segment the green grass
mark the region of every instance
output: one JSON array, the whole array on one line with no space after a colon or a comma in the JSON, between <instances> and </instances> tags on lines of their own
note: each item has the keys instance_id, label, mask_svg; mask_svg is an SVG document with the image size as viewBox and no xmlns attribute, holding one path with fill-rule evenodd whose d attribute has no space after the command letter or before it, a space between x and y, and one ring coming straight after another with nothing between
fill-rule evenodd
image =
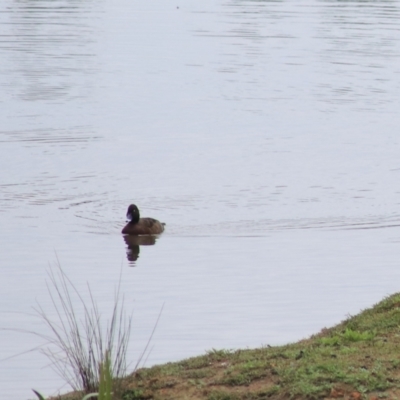
<instances>
[{"instance_id":1,"label":"green grass","mask_svg":"<svg viewBox=\"0 0 400 400\"><path fill-rule=\"evenodd\" d=\"M107 351L104 357L104 361L100 363L99 368L100 382L99 387L99 391L94 393L90 393L84 396L81 400L88 400L94 398L98 400L112 400L113 395L112 390L113 380L111 368L111 363L109 355ZM36 390L32 389L35 394L39 400L45 400L44 396L38 392ZM125 400L130 400L129 398Z\"/></svg>"},{"instance_id":2,"label":"green grass","mask_svg":"<svg viewBox=\"0 0 400 400\"><path fill-rule=\"evenodd\" d=\"M140 370L120 380L121 395L112 400L169 400L184 399L197 400L242 400L323 399L329 397L332 393L347 400L355 393L362 399L382 398L393 399L400 398L400 294L394 294L372 307L330 329L323 329L320 333L299 342L282 346L243 350L210 350L205 355Z\"/></svg>"},{"instance_id":3,"label":"green grass","mask_svg":"<svg viewBox=\"0 0 400 400\"><path fill-rule=\"evenodd\" d=\"M55 317L49 317L50 313L39 305L36 309L38 315L47 326L49 331L49 335L40 335L46 340L46 344L41 351L49 358L51 365L55 370L75 391L87 394L105 390L106 388L98 388L108 380L101 382L102 376L98 366L106 368L111 375L117 379L126 375L126 359L131 328L131 321L132 315L126 316L123 297L121 298L119 284L115 292L113 307L109 320L104 323L101 313L93 296L89 284L85 291L89 298L88 302L82 295L58 264L56 269L49 270L49 280L47 287ZM106 400L111 398L104 397L98 400Z\"/></svg>"},{"instance_id":4,"label":"green grass","mask_svg":"<svg viewBox=\"0 0 400 400\"><path fill-rule=\"evenodd\" d=\"M194 399L232 399L291 398L318 399L328 396L333 388L341 388L347 392L356 391L365 397L369 393L381 394L388 390L400 388L400 294L396 294L385 299L374 307L359 314L330 329L325 329L320 333L306 340L284 346L246 350L211 350L203 356L192 358L176 363L140 370L126 379L125 384L135 387L140 387L155 399L168 399L186 391ZM174 385L167 391L166 381L175 381Z\"/></svg>"}]
</instances>

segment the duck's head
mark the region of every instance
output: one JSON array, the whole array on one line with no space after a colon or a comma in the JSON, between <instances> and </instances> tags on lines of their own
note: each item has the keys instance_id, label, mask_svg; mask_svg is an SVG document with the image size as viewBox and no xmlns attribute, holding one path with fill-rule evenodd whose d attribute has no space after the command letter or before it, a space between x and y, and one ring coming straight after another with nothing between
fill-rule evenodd
<instances>
[{"instance_id":1,"label":"duck's head","mask_svg":"<svg viewBox=\"0 0 400 400\"><path fill-rule=\"evenodd\" d=\"M131 204L128 208L126 216L127 220L132 223L136 223L139 221L140 217L140 215L139 210L137 206L133 204Z\"/></svg>"}]
</instances>

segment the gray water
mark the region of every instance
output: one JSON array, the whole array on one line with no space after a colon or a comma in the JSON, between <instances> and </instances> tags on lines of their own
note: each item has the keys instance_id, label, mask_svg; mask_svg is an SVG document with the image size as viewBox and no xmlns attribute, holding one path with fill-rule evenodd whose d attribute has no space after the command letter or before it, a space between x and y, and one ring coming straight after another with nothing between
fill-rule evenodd
<instances>
[{"instance_id":1,"label":"gray water","mask_svg":"<svg viewBox=\"0 0 400 400\"><path fill-rule=\"evenodd\" d=\"M121 273L126 308L134 312L130 359L134 366L164 305L146 365L182 359L216 347L230 349L280 344L301 339L337 322L400 289L400 203L399 177L400 5L398 1L243 1L237 0L172 2L168 0L145 2L126 0L3 0L0 6L0 207L1 225L0 382L3 396L12 399L32 398L30 387L48 395L69 390L36 349L44 340L26 332L49 333L32 308L36 304L53 313L46 287L47 273L58 262L85 297L88 281L106 320ZM152 244L128 247L120 233L128 204L137 203L143 214L167 223L167 231Z\"/></svg>"}]
</instances>

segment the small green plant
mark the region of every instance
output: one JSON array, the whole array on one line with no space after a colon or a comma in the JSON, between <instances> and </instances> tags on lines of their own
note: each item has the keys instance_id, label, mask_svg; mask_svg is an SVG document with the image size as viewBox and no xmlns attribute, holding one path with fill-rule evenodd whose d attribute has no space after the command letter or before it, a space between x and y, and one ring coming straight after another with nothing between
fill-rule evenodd
<instances>
[{"instance_id":1,"label":"small green plant","mask_svg":"<svg viewBox=\"0 0 400 400\"><path fill-rule=\"evenodd\" d=\"M345 339L352 342L364 341L368 341L373 339L376 335L374 332L359 332L350 328L346 328L346 329L342 335L344 339Z\"/></svg>"},{"instance_id":2,"label":"small green plant","mask_svg":"<svg viewBox=\"0 0 400 400\"><path fill-rule=\"evenodd\" d=\"M344 343L349 342L353 342L370 341L376 337L376 333L371 331L361 332L355 330L350 328L346 328L342 333L338 333L330 337L324 337L319 340L323 345L328 346L337 347Z\"/></svg>"},{"instance_id":3,"label":"small green plant","mask_svg":"<svg viewBox=\"0 0 400 400\"><path fill-rule=\"evenodd\" d=\"M124 302L120 295L120 283L117 288L110 320L104 328L99 310L88 284L87 289L90 301L86 303L80 293L58 264L58 269L56 273L52 268L49 273L50 282L47 286L49 294L57 316L55 320L50 318L40 305L36 309L39 316L47 325L50 329L52 335L44 337L48 342L47 347L42 351L49 359L53 367L66 382L76 391L82 391L87 394L100 393L101 373L99 366L103 366L103 385L108 382L111 377L119 378L126 375L126 358L131 328L131 322L132 316L127 317L124 310ZM77 317L82 313L77 310L77 305L83 312L83 319ZM102 390L108 390L106 385Z\"/></svg>"},{"instance_id":4,"label":"small green plant","mask_svg":"<svg viewBox=\"0 0 400 400\"><path fill-rule=\"evenodd\" d=\"M219 350L213 348L205 353L211 358L215 360L218 360L226 358L226 357L231 355L233 352L233 350L225 349L223 349Z\"/></svg>"},{"instance_id":5,"label":"small green plant","mask_svg":"<svg viewBox=\"0 0 400 400\"><path fill-rule=\"evenodd\" d=\"M125 400L141 400L144 398L143 395L143 390L139 389L130 389L123 394L122 399Z\"/></svg>"},{"instance_id":6,"label":"small green plant","mask_svg":"<svg viewBox=\"0 0 400 400\"><path fill-rule=\"evenodd\" d=\"M49 358L53 367L66 382L71 386L74 391L86 393L84 400L96 397L100 400L111 400L112 379L125 377L127 368L126 361L128 345L131 329L132 314L128 318L125 313L123 297L120 297L120 280L116 291L111 319L104 328L101 319L101 315L88 284L87 287L90 298L90 302L85 302L80 293L64 272L58 262L58 271L49 270L50 283L47 287L57 318L54 320L49 317L40 305L35 309L41 319L47 324L51 332L50 336L34 333L47 340L47 348L41 351ZM133 371L137 370L143 361L157 326L163 310L162 306L154 327L143 351L138 359ZM83 318L78 319L79 312L76 308L76 304L83 309ZM39 400L46 400L39 392L33 390Z\"/></svg>"},{"instance_id":7,"label":"small green plant","mask_svg":"<svg viewBox=\"0 0 400 400\"><path fill-rule=\"evenodd\" d=\"M99 400L112 400L112 379L110 359L108 352L107 351L104 358L104 362L100 363L99 367L100 383L99 388L99 392L94 393L90 393L83 397L82 400L87 400L91 398L96 398ZM46 400L40 393L33 389L34 394L35 393L39 400Z\"/></svg>"},{"instance_id":8,"label":"small green plant","mask_svg":"<svg viewBox=\"0 0 400 400\"><path fill-rule=\"evenodd\" d=\"M336 335L335 335L331 337L323 337L320 339L320 343L321 343L325 346L339 346L341 342L340 337Z\"/></svg>"}]
</instances>

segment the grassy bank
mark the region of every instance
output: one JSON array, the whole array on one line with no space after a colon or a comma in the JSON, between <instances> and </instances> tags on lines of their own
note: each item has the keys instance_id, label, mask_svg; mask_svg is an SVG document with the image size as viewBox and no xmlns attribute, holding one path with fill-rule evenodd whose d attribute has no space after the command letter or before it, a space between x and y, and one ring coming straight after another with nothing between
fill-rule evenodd
<instances>
[{"instance_id":1,"label":"grassy bank","mask_svg":"<svg viewBox=\"0 0 400 400\"><path fill-rule=\"evenodd\" d=\"M114 400L165 399L205 399L209 400L314 399L342 398L347 399L400 399L400 293L389 297L372 307L330 329L325 329L308 339L284 346L232 351L226 350L212 350L205 355L149 368L141 369L119 382L120 394L114 396Z\"/></svg>"}]
</instances>

